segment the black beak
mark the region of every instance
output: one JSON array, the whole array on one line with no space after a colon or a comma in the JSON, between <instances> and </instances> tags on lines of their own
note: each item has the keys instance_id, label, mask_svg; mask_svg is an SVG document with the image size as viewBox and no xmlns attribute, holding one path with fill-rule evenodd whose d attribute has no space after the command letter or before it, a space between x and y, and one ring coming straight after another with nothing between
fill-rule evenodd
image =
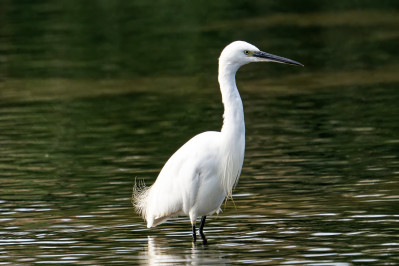
<instances>
[{"instance_id":1,"label":"black beak","mask_svg":"<svg viewBox=\"0 0 399 266\"><path fill-rule=\"evenodd\" d=\"M278 56L264 52L260 51L253 53L253 56L262 59L264 59L264 61L269 61L274 62L287 64L300 66L304 66L304 65L296 61L286 58Z\"/></svg>"}]
</instances>

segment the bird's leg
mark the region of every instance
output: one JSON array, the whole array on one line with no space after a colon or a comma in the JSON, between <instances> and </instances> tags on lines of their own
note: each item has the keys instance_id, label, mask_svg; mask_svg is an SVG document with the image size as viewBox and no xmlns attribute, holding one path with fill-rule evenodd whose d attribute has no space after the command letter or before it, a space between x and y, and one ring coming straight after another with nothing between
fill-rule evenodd
<instances>
[{"instance_id":1,"label":"bird's leg","mask_svg":"<svg viewBox=\"0 0 399 266\"><path fill-rule=\"evenodd\" d=\"M206 216L202 216L201 219L201 221L199 231L202 236L203 233L203 229L205 224Z\"/></svg>"},{"instance_id":2,"label":"bird's leg","mask_svg":"<svg viewBox=\"0 0 399 266\"><path fill-rule=\"evenodd\" d=\"M193 239L194 244L196 241L196 228L195 223L192 227Z\"/></svg>"},{"instance_id":3,"label":"bird's leg","mask_svg":"<svg viewBox=\"0 0 399 266\"><path fill-rule=\"evenodd\" d=\"M203 244L207 244L207 240L203 232L203 229L205 224L206 216L202 216L200 225L199 232L203 241Z\"/></svg>"}]
</instances>

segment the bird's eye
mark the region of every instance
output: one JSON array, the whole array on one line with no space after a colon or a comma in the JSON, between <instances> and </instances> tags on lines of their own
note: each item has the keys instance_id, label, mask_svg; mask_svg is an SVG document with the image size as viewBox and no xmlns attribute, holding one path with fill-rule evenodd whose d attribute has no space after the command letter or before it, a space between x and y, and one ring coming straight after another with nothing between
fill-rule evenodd
<instances>
[{"instance_id":1,"label":"bird's eye","mask_svg":"<svg viewBox=\"0 0 399 266\"><path fill-rule=\"evenodd\" d=\"M249 55L251 53L247 50L245 50L244 53L245 55Z\"/></svg>"}]
</instances>

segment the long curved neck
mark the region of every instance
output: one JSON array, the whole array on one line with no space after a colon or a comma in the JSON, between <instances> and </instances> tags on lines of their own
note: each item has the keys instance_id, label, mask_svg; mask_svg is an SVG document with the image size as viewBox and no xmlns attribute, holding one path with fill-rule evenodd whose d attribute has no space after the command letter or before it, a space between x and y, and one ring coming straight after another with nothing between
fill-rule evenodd
<instances>
[{"instance_id":1,"label":"long curved neck","mask_svg":"<svg viewBox=\"0 0 399 266\"><path fill-rule=\"evenodd\" d=\"M235 81L235 76L237 71L240 66L226 61L219 61L219 74L218 78L224 106L224 116L223 126L220 132L223 136L221 144L223 148L225 159L221 162L223 171L221 178L221 182L227 197L232 197L232 189L237 184L241 171L244 158L245 148L245 128L243 106Z\"/></svg>"},{"instance_id":2,"label":"long curved neck","mask_svg":"<svg viewBox=\"0 0 399 266\"><path fill-rule=\"evenodd\" d=\"M222 100L224 105L223 126L221 130L222 133L228 136L228 139L235 138L240 138L245 137L245 127L243 107L241 98L236 85L235 76L237 71L240 66L233 63L228 62L224 61L219 61L219 72L218 79L222 96Z\"/></svg>"}]
</instances>

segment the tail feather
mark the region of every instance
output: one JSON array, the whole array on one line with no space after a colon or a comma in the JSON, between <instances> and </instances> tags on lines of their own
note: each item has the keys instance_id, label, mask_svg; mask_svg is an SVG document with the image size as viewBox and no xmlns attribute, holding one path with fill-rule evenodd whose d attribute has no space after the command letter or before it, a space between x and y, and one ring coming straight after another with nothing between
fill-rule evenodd
<instances>
[{"instance_id":1,"label":"tail feather","mask_svg":"<svg viewBox=\"0 0 399 266\"><path fill-rule=\"evenodd\" d=\"M165 222L168 218L176 216L181 212L181 205L179 200L177 199L170 193L159 193L160 186L155 183L149 187L145 186L144 182L135 182L132 193L132 203L137 213L139 213L147 223L148 228L154 227ZM166 188L161 186L162 190L161 192Z\"/></svg>"},{"instance_id":2,"label":"tail feather","mask_svg":"<svg viewBox=\"0 0 399 266\"><path fill-rule=\"evenodd\" d=\"M144 181L140 182L139 183L138 185L136 181L133 187L132 196L132 203L137 213L138 212L146 221L147 217L147 200L149 193L150 187L147 187L144 183Z\"/></svg>"}]
</instances>

